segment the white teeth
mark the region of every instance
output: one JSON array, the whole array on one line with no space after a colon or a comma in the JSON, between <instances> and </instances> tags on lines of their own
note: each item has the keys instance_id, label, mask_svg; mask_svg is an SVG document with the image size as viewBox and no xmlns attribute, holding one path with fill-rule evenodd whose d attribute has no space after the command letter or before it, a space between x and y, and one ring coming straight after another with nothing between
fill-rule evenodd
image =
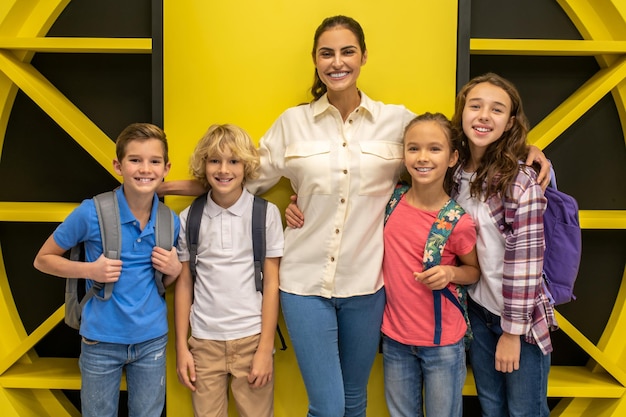
<instances>
[{"instance_id":1,"label":"white teeth","mask_svg":"<svg viewBox=\"0 0 626 417\"><path fill-rule=\"evenodd\" d=\"M331 73L330 76L332 78L340 78L345 76L349 73L345 72L342 72L338 73Z\"/></svg>"},{"instance_id":2,"label":"white teeth","mask_svg":"<svg viewBox=\"0 0 626 417\"><path fill-rule=\"evenodd\" d=\"M152 181L152 179L148 178L138 178L137 180L140 182L147 183Z\"/></svg>"},{"instance_id":3,"label":"white teeth","mask_svg":"<svg viewBox=\"0 0 626 417\"><path fill-rule=\"evenodd\" d=\"M422 172L427 172L431 170L431 168L416 168L417 171Z\"/></svg>"},{"instance_id":4,"label":"white teeth","mask_svg":"<svg viewBox=\"0 0 626 417\"><path fill-rule=\"evenodd\" d=\"M490 129L481 127L477 127L474 129L480 132L488 132L492 130Z\"/></svg>"}]
</instances>

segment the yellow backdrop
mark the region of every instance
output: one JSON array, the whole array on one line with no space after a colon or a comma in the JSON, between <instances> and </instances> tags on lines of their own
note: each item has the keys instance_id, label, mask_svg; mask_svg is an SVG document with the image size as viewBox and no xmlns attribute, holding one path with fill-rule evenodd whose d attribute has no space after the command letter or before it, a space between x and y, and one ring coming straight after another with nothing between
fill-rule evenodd
<instances>
[{"instance_id":1,"label":"yellow backdrop","mask_svg":"<svg viewBox=\"0 0 626 417\"><path fill-rule=\"evenodd\" d=\"M238 1L164 0L164 124L171 146L172 170L168 179L188 178L188 159L197 141L211 123L235 123L245 128L256 142L285 108L312 100L309 92L314 70L311 52L314 31L324 17L343 13L358 20L364 28L368 50L368 62L362 70L359 87L371 97L389 103L402 103L415 112L440 111L452 116L455 92L457 1L423 1L393 0L382 2L345 1L338 5L336 1L321 0L309 3L279 0L257 1ZM292 349L276 353L275 406L277 417L301 416L306 414L307 399ZM168 410L168 415L192 416L190 401L180 401L189 395L176 380L174 356L170 354L168 391ZM383 395L381 357L376 361L370 382L368 415L387 416ZM285 181L266 196L281 208L285 206L290 190ZM180 211L190 202L189 198L168 198L167 204Z\"/></svg>"}]
</instances>

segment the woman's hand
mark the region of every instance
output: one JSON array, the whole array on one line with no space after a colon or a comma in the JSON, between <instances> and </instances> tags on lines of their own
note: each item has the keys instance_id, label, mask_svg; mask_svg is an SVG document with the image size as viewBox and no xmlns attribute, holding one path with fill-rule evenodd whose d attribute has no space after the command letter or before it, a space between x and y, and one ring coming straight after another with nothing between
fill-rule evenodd
<instances>
[{"instance_id":1,"label":"woman's hand","mask_svg":"<svg viewBox=\"0 0 626 417\"><path fill-rule=\"evenodd\" d=\"M167 195L198 196L208 192L208 190L199 180L174 180L172 181L164 181L159 184L156 191L159 197L163 197Z\"/></svg>"},{"instance_id":2,"label":"woman's hand","mask_svg":"<svg viewBox=\"0 0 626 417\"><path fill-rule=\"evenodd\" d=\"M537 178L537 182L539 183L544 191L550 183L551 179L551 175L550 171L551 165L550 161L546 158L545 154L537 147L533 145L530 145L528 155L525 164L530 166L536 163L540 165L540 171Z\"/></svg>"}]
</instances>

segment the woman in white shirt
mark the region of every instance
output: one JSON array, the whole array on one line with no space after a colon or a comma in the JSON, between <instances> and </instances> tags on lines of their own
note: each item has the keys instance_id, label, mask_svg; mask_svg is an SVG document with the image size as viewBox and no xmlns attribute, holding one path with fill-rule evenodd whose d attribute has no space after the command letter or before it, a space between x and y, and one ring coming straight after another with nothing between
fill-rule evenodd
<instances>
[{"instance_id":1,"label":"woman in white shirt","mask_svg":"<svg viewBox=\"0 0 626 417\"><path fill-rule=\"evenodd\" d=\"M368 378L377 351L385 299L381 271L383 252L382 235L384 209L395 184L402 163L403 151L401 140L404 127L415 115L404 107L373 101L356 87L361 66L368 60L362 27L355 20L344 16L334 16L324 20L315 33L312 55L316 66L316 81L312 89L313 102L286 110L260 140L261 168L260 178L245 185L252 193L265 192L285 176L298 196L298 205L306 215L306 223L300 229L286 229L285 249L280 268L281 303L285 320L309 398L309 417L365 417Z\"/></svg>"}]
</instances>

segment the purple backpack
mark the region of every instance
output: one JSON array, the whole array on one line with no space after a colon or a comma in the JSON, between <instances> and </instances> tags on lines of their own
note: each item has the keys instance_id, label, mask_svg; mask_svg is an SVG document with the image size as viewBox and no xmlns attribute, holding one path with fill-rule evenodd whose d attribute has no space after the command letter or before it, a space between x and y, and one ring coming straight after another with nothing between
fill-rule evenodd
<instances>
[{"instance_id":1,"label":"purple backpack","mask_svg":"<svg viewBox=\"0 0 626 417\"><path fill-rule=\"evenodd\" d=\"M543 275L547 295L554 306L566 303L576 298L573 293L575 281L577 277L582 251L582 240L577 201L573 197L558 190L556 184L555 172L551 167L551 184L546 189L544 194L547 200L547 207L543 216L544 226L544 235L546 248L544 255Z\"/></svg>"}]
</instances>

